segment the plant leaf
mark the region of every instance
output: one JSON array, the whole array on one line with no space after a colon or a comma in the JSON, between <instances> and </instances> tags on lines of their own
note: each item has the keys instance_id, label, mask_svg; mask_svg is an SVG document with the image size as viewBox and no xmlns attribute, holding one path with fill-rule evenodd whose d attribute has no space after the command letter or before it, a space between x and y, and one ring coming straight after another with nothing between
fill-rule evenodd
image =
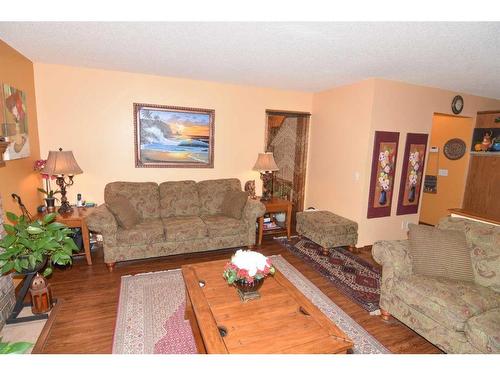
<instances>
[{"instance_id":1,"label":"plant leaf","mask_svg":"<svg viewBox=\"0 0 500 375\"><path fill-rule=\"evenodd\" d=\"M7 212L6 215L9 220L14 223L18 222L19 221L19 217L13 213L11 212Z\"/></svg>"},{"instance_id":2,"label":"plant leaf","mask_svg":"<svg viewBox=\"0 0 500 375\"><path fill-rule=\"evenodd\" d=\"M43 228L42 230L41 228L31 225L27 228L27 232L30 234L39 234L43 232Z\"/></svg>"},{"instance_id":3,"label":"plant leaf","mask_svg":"<svg viewBox=\"0 0 500 375\"><path fill-rule=\"evenodd\" d=\"M47 224L50 223L56 218L57 214L58 213L52 213L45 215L42 221L43 221L43 224Z\"/></svg>"},{"instance_id":4,"label":"plant leaf","mask_svg":"<svg viewBox=\"0 0 500 375\"><path fill-rule=\"evenodd\" d=\"M28 257L29 265L30 265L30 269L34 269L36 265L36 260L34 255L32 254L31 253Z\"/></svg>"},{"instance_id":5,"label":"plant leaf","mask_svg":"<svg viewBox=\"0 0 500 375\"><path fill-rule=\"evenodd\" d=\"M5 274L11 271L14 267L14 262L10 261L6 262L8 263L5 263L0 271L3 274Z\"/></svg>"},{"instance_id":6,"label":"plant leaf","mask_svg":"<svg viewBox=\"0 0 500 375\"><path fill-rule=\"evenodd\" d=\"M52 267L48 267L44 270L43 275L45 277L47 277L51 275L53 271Z\"/></svg>"},{"instance_id":7,"label":"plant leaf","mask_svg":"<svg viewBox=\"0 0 500 375\"><path fill-rule=\"evenodd\" d=\"M9 224L5 223L4 222L3 226L6 231L10 233L14 233L16 232L15 227Z\"/></svg>"},{"instance_id":8,"label":"plant leaf","mask_svg":"<svg viewBox=\"0 0 500 375\"><path fill-rule=\"evenodd\" d=\"M66 225L63 224L58 222L53 222L49 224L46 227L47 230L52 231L58 230L64 228L66 228Z\"/></svg>"}]
</instances>

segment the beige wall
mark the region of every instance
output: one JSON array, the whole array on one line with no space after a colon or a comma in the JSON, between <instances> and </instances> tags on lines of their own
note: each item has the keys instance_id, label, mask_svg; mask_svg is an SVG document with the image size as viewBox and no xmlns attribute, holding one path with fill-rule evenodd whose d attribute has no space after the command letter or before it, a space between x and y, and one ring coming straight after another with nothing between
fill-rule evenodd
<instances>
[{"instance_id":1,"label":"beige wall","mask_svg":"<svg viewBox=\"0 0 500 375\"><path fill-rule=\"evenodd\" d=\"M259 190L261 185L258 173L251 171L259 152L264 150L266 108L310 112L312 108L312 93L287 91L156 76L37 63L35 70L41 151L43 156L59 147L73 152L84 173L75 177L75 184L69 191L70 202L74 202L76 193L81 192L85 199L102 203L104 186L107 182L119 180L134 181L198 180L229 177L238 177L243 184L246 180L255 179ZM171 168L134 168L133 102L215 109L215 163L213 169Z\"/></svg>"},{"instance_id":2,"label":"beige wall","mask_svg":"<svg viewBox=\"0 0 500 375\"><path fill-rule=\"evenodd\" d=\"M314 207L328 210L357 221L361 219L366 206L364 191L369 175L365 160L370 138L371 117L374 91L374 80L367 80L358 83L333 89L315 94L313 100L313 123L311 127L306 203L306 207Z\"/></svg>"},{"instance_id":3,"label":"beige wall","mask_svg":"<svg viewBox=\"0 0 500 375\"><path fill-rule=\"evenodd\" d=\"M441 217L448 215L448 208L461 208L464 194L467 174L469 163L469 153L473 128L474 124L471 118L458 117L445 115L435 114L433 120L430 136L429 147L434 146L439 147L439 152L435 153L429 153L427 160L427 174L437 175L437 193L423 193L419 220L424 223L436 225ZM445 157L443 151L445 143L452 138L461 138L466 144L466 154L461 158L457 160L451 160ZM444 169L448 171L448 176L438 176L438 169Z\"/></svg>"},{"instance_id":4,"label":"beige wall","mask_svg":"<svg viewBox=\"0 0 500 375\"><path fill-rule=\"evenodd\" d=\"M313 127L311 134L307 206L330 209L357 221L359 225L359 246L369 245L380 239L401 239L406 237L406 222L418 223L419 214L396 216L397 202L406 134L410 132L430 133L433 113L451 114L451 101L457 93L445 90L380 79L372 79L360 83L315 94L313 100ZM381 131L400 131L399 147L391 216L382 218L367 219L366 216L374 134L376 130ZM465 105L461 115L473 118L474 124L477 111L500 108L500 101L461 93L464 99ZM359 183L355 182L353 172L360 170Z\"/></svg>"},{"instance_id":5,"label":"beige wall","mask_svg":"<svg viewBox=\"0 0 500 375\"><path fill-rule=\"evenodd\" d=\"M27 113L29 130L30 152L31 157L7 161L5 167L0 168L0 194L3 200L3 207L5 212L12 211L16 213L20 213L18 206L11 197L11 193L16 193L22 198L23 202L33 215L36 211L36 207L42 203L42 199L35 189L42 186L39 174L33 171L33 165L35 160L39 159L40 155L35 95L33 65L32 62L12 48L0 40L0 83L5 83L15 87L25 92L26 96ZM3 114L0 114L0 122L3 121Z\"/></svg>"}]
</instances>

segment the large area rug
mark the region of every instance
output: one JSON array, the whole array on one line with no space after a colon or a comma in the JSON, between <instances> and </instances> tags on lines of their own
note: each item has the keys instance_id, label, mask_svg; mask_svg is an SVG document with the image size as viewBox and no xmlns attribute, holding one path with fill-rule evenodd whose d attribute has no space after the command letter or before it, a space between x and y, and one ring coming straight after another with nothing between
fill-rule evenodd
<instances>
[{"instance_id":1,"label":"large area rug","mask_svg":"<svg viewBox=\"0 0 500 375\"><path fill-rule=\"evenodd\" d=\"M127 276L122 277L117 319L113 345L113 353L120 354L193 354L197 352L189 322L184 320L185 298L185 289L181 271L173 270ZM354 353L369 354L388 353L389 351L334 303L313 284L283 258L279 256L272 256L273 263L293 284L354 341Z\"/></svg>"},{"instance_id":2,"label":"large area rug","mask_svg":"<svg viewBox=\"0 0 500 375\"><path fill-rule=\"evenodd\" d=\"M306 238L293 237L289 240L285 237L280 237L275 239L291 252L304 260L330 281L337 288L345 295L360 306L372 314L379 314L380 289L381 275L380 271L364 260L346 249L341 247L329 249L329 256L322 255L322 250L321 246Z\"/></svg>"}]
</instances>

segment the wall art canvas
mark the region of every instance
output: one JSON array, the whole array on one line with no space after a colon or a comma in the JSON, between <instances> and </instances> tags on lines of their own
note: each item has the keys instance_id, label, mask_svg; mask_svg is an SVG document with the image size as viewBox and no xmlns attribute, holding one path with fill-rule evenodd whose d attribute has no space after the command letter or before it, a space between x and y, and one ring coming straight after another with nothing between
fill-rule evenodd
<instances>
[{"instance_id":1,"label":"wall art canvas","mask_svg":"<svg viewBox=\"0 0 500 375\"><path fill-rule=\"evenodd\" d=\"M403 163L399 192L397 214L398 215L414 214L418 212L425 160L428 134L408 133L407 135Z\"/></svg>"},{"instance_id":2,"label":"wall art canvas","mask_svg":"<svg viewBox=\"0 0 500 375\"><path fill-rule=\"evenodd\" d=\"M24 92L7 84L2 84L0 96L0 137L5 139L9 144L4 155L4 160L11 160L30 157L30 149L28 129L28 124L26 100L26 96Z\"/></svg>"},{"instance_id":3,"label":"wall art canvas","mask_svg":"<svg viewBox=\"0 0 500 375\"><path fill-rule=\"evenodd\" d=\"M183 167L198 168L213 168L214 138L214 120L215 110L143 104L134 103L135 147L135 153L136 167L160 167L179 168Z\"/></svg>"},{"instance_id":4,"label":"wall art canvas","mask_svg":"<svg viewBox=\"0 0 500 375\"><path fill-rule=\"evenodd\" d=\"M373 154L368 206L367 218L374 218L387 216L391 216L391 207L394 184L394 179L397 157L399 137L399 133L395 132L375 131Z\"/></svg>"}]
</instances>

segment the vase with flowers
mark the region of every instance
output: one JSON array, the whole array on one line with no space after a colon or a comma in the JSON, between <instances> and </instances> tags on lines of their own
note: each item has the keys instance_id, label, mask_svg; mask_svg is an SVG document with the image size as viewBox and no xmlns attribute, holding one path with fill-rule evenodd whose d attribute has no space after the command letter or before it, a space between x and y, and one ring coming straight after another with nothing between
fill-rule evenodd
<instances>
[{"instance_id":1,"label":"vase with flowers","mask_svg":"<svg viewBox=\"0 0 500 375\"><path fill-rule=\"evenodd\" d=\"M393 150L389 148L379 153L379 174L378 181L380 189L379 205L383 206L387 204L387 195L391 187L391 174L393 169L394 161L394 154Z\"/></svg>"},{"instance_id":2,"label":"vase with flowers","mask_svg":"<svg viewBox=\"0 0 500 375\"><path fill-rule=\"evenodd\" d=\"M419 152L415 151L409 155L410 171L408 177L408 187L409 185L408 200L410 202L414 202L416 197L416 187L418 180L418 174L420 167L420 159Z\"/></svg>"},{"instance_id":3,"label":"vase with flowers","mask_svg":"<svg viewBox=\"0 0 500 375\"><path fill-rule=\"evenodd\" d=\"M46 196L45 200L48 212L51 213L55 211L55 201L57 200L56 195L62 192L59 190L52 190L51 185L51 180L56 178L53 176L49 176L48 174L44 174L43 171L46 164L47 160L40 159L42 160L36 160L34 164L34 170L39 172L44 180L45 188L37 188L37 190Z\"/></svg>"},{"instance_id":4,"label":"vase with flowers","mask_svg":"<svg viewBox=\"0 0 500 375\"><path fill-rule=\"evenodd\" d=\"M234 285L237 289L241 299L244 301L260 297L258 291L262 285L266 276L275 274L275 269L269 258L260 253L248 250L238 250L224 268L223 277L230 285Z\"/></svg>"}]
</instances>

